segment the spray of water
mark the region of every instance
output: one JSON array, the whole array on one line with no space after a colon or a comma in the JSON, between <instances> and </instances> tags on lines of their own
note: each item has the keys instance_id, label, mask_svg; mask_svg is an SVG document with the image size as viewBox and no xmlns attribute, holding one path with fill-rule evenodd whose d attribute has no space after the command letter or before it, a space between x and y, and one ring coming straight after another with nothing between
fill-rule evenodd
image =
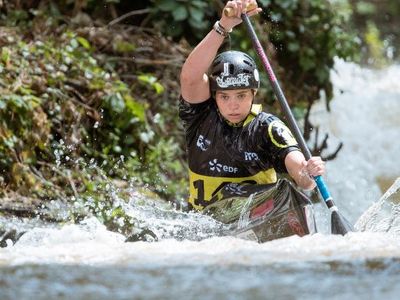
<instances>
[{"instance_id":1,"label":"spray of water","mask_svg":"<svg viewBox=\"0 0 400 300\"><path fill-rule=\"evenodd\" d=\"M323 99L313 107L311 121L315 126L319 126L320 132L329 133L328 146L328 153L335 149L339 143L343 142L343 147L335 159L327 163L327 170L326 179L338 206L351 223L355 224L360 216L392 185L396 178L400 176L400 166L398 158L398 152L400 148L400 104L400 87L398 83L400 76L400 66L395 65L379 70L371 70L352 63L336 60L335 69L331 74L332 81L334 86L334 98L330 103L330 112L326 108L326 100Z\"/></svg>"},{"instance_id":2,"label":"spray of water","mask_svg":"<svg viewBox=\"0 0 400 300\"><path fill-rule=\"evenodd\" d=\"M400 176L394 183L379 200L375 203L360 217L355 226L359 231L386 232L400 234Z\"/></svg>"}]
</instances>

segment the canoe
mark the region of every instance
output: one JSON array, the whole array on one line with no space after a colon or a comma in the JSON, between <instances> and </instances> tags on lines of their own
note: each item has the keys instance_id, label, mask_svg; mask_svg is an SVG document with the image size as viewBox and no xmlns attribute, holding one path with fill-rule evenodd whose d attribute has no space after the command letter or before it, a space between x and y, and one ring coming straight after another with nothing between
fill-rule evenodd
<instances>
[{"instance_id":1,"label":"canoe","mask_svg":"<svg viewBox=\"0 0 400 300\"><path fill-rule=\"evenodd\" d=\"M285 179L281 179L275 184L269 184L261 185L232 183L227 185L219 191L218 199L222 199L206 207L204 213L211 216L218 221L224 224L223 229L223 235L228 235L250 240L257 241L261 243L276 239L295 235L302 236L317 232L312 201L305 194L301 192L289 181Z\"/></svg>"}]
</instances>

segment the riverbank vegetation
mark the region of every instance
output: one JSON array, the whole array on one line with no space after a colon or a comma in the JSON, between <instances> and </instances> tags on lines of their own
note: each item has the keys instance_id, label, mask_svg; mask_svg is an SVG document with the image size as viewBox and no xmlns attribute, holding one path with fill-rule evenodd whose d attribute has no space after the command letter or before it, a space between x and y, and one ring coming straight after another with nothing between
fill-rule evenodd
<instances>
[{"instance_id":1,"label":"riverbank vegetation","mask_svg":"<svg viewBox=\"0 0 400 300\"><path fill-rule=\"evenodd\" d=\"M118 231L121 218L131 224L117 199L130 199L133 190L141 189L177 205L183 203L187 191L185 155L182 128L177 116L177 103L179 96L179 70L190 50L211 28L223 6L223 1L178 1L162 0L140 1L107 0L43 1L0 1L0 197L12 200L1 202L2 211L15 211L16 203L21 202L21 208L30 199L39 199L33 207L40 207L56 199L68 203L74 208L68 218L75 220L90 212ZM364 46L376 56L382 58L381 37L370 23L361 21L366 15L365 5L369 3L380 9L373 1L319 0L306 1L284 0L259 0L259 4L265 11L253 21L262 42L270 55L285 92L298 117L306 117L312 104L324 94L328 104L332 96L332 86L329 75L336 57L348 60L360 60L360 47ZM243 27L234 31L226 46L250 52L256 58ZM260 93L264 105L279 114L268 84L264 84ZM364 24L364 38L352 27L353 7L357 7L358 22ZM313 152L321 152L326 147L325 138L321 145L316 144ZM305 135L308 139L311 125L306 121ZM35 210L27 209L34 215Z\"/></svg>"}]
</instances>

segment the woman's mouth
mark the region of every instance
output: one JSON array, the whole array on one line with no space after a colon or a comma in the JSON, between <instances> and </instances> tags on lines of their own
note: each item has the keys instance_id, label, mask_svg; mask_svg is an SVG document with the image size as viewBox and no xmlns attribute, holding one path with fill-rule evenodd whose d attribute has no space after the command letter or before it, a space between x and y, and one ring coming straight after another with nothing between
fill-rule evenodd
<instances>
[{"instance_id":1,"label":"woman's mouth","mask_svg":"<svg viewBox=\"0 0 400 300\"><path fill-rule=\"evenodd\" d=\"M229 114L228 116L231 121L236 122L241 121L242 119L242 118L241 114L240 114L234 113L236 114Z\"/></svg>"},{"instance_id":2,"label":"woman's mouth","mask_svg":"<svg viewBox=\"0 0 400 300\"><path fill-rule=\"evenodd\" d=\"M236 113L232 114L229 114L229 116L233 118L237 118L241 116L240 114Z\"/></svg>"}]
</instances>

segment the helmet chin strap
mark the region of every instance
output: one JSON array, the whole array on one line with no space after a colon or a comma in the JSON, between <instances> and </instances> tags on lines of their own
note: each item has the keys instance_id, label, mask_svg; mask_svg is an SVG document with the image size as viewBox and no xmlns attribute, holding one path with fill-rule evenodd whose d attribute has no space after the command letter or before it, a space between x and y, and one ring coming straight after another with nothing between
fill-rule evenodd
<instances>
[{"instance_id":1,"label":"helmet chin strap","mask_svg":"<svg viewBox=\"0 0 400 300\"><path fill-rule=\"evenodd\" d=\"M225 121L229 126L234 127L242 127L247 117L244 120L237 123L235 123L231 122L223 117Z\"/></svg>"}]
</instances>

